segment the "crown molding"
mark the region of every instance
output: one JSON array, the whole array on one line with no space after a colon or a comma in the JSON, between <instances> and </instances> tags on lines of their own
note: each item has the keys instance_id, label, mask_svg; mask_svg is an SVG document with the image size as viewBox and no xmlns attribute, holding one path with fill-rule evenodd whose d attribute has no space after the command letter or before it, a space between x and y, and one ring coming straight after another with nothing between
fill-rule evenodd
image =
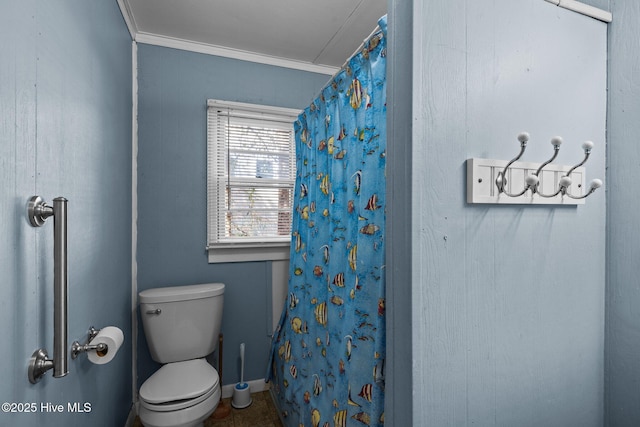
<instances>
[{"instance_id":1,"label":"crown molding","mask_svg":"<svg viewBox=\"0 0 640 427\"><path fill-rule=\"evenodd\" d=\"M309 62L267 55L220 46L164 36L140 31L131 12L128 0L116 0L132 39L139 43L171 48L211 55L258 63L293 69L328 75L331 76L337 73L341 68L325 65L321 65Z\"/></svg>"},{"instance_id":2,"label":"crown molding","mask_svg":"<svg viewBox=\"0 0 640 427\"><path fill-rule=\"evenodd\" d=\"M128 2L125 0L117 0L117 3L129 32L132 39L134 41L137 31L137 27L133 18L133 16L130 12Z\"/></svg>"},{"instance_id":3,"label":"crown molding","mask_svg":"<svg viewBox=\"0 0 640 427\"><path fill-rule=\"evenodd\" d=\"M285 58L266 55L214 45L207 44L142 32L138 32L135 36L135 41L139 43L171 48L229 58L258 63L294 69L316 73L329 75L333 75L340 69L337 67L322 65Z\"/></svg>"}]
</instances>

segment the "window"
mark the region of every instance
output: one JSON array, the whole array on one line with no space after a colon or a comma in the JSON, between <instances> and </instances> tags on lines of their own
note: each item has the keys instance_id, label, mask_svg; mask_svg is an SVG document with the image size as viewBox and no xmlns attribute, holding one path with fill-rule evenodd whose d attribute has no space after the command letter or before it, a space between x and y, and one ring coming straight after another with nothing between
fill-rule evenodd
<instances>
[{"instance_id":1,"label":"window","mask_svg":"<svg viewBox=\"0 0 640 427\"><path fill-rule=\"evenodd\" d=\"M208 224L207 246L209 254L209 262L222 262L279 259L287 259L289 254L294 186L295 182L295 146L293 124L299 114L298 110L213 100L208 100L207 114L208 178L207 188Z\"/></svg>"}]
</instances>

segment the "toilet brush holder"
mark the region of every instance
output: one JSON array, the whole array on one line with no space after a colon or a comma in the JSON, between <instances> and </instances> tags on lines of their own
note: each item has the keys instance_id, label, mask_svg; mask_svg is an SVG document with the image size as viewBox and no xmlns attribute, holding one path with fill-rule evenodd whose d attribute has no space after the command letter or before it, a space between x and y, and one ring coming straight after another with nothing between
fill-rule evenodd
<instances>
[{"instance_id":1,"label":"toilet brush holder","mask_svg":"<svg viewBox=\"0 0 640 427\"><path fill-rule=\"evenodd\" d=\"M245 344L241 342L240 347L241 371L241 378L239 383L234 387L233 396L231 404L234 408L239 409L245 408L252 404L252 400L249 386L244 380L244 366Z\"/></svg>"},{"instance_id":2,"label":"toilet brush holder","mask_svg":"<svg viewBox=\"0 0 640 427\"><path fill-rule=\"evenodd\" d=\"M238 409L242 409L247 407L251 405L252 401L250 390L248 383L239 383L235 385L231 404L234 408Z\"/></svg>"}]
</instances>

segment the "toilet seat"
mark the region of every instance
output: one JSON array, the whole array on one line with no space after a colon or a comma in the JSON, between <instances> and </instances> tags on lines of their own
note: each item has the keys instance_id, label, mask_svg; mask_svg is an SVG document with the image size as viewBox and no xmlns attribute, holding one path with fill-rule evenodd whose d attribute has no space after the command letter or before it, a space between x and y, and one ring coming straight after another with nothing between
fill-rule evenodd
<instances>
[{"instance_id":1,"label":"toilet seat","mask_svg":"<svg viewBox=\"0 0 640 427\"><path fill-rule=\"evenodd\" d=\"M141 399L140 404L151 411L160 412L167 412L176 411L188 408L196 405L206 400L215 393L216 389L213 386L207 393L194 399L185 399L168 402L157 404L152 404Z\"/></svg>"},{"instance_id":2,"label":"toilet seat","mask_svg":"<svg viewBox=\"0 0 640 427\"><path fill-rule=\"evenodd\" d=\"M204 359L195 359L187 361L170 363L163 366L148 379L144 383L140 389L140 404L151 411L165 412L181 410L198 404L208 399L219 387L219 376L216 370Z\"/></svg>"}]
</instances>

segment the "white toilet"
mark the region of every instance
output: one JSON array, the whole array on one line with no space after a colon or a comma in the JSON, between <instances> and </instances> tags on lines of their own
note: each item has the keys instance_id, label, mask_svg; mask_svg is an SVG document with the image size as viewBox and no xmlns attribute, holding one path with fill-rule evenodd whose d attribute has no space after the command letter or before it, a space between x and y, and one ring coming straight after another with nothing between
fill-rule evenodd
<instances>
[{"instance_id":1,"label":"white toilet","mask_svg":"<svg viewBox=\"0 0 640 427\"><path fill-rule=\"evenodd\" d=\"M212 414L220 400L221 388L217 371L204 358L213 352L216 346L221 326L223 304L224 284L218 283L148 289L139 293L140 310L146 339L152 358L156 361L164 365L142 384L139 392L140 402L138 414L142 423L145 427L201 426L206 418Z\"/></svg>"}]
</instances>

